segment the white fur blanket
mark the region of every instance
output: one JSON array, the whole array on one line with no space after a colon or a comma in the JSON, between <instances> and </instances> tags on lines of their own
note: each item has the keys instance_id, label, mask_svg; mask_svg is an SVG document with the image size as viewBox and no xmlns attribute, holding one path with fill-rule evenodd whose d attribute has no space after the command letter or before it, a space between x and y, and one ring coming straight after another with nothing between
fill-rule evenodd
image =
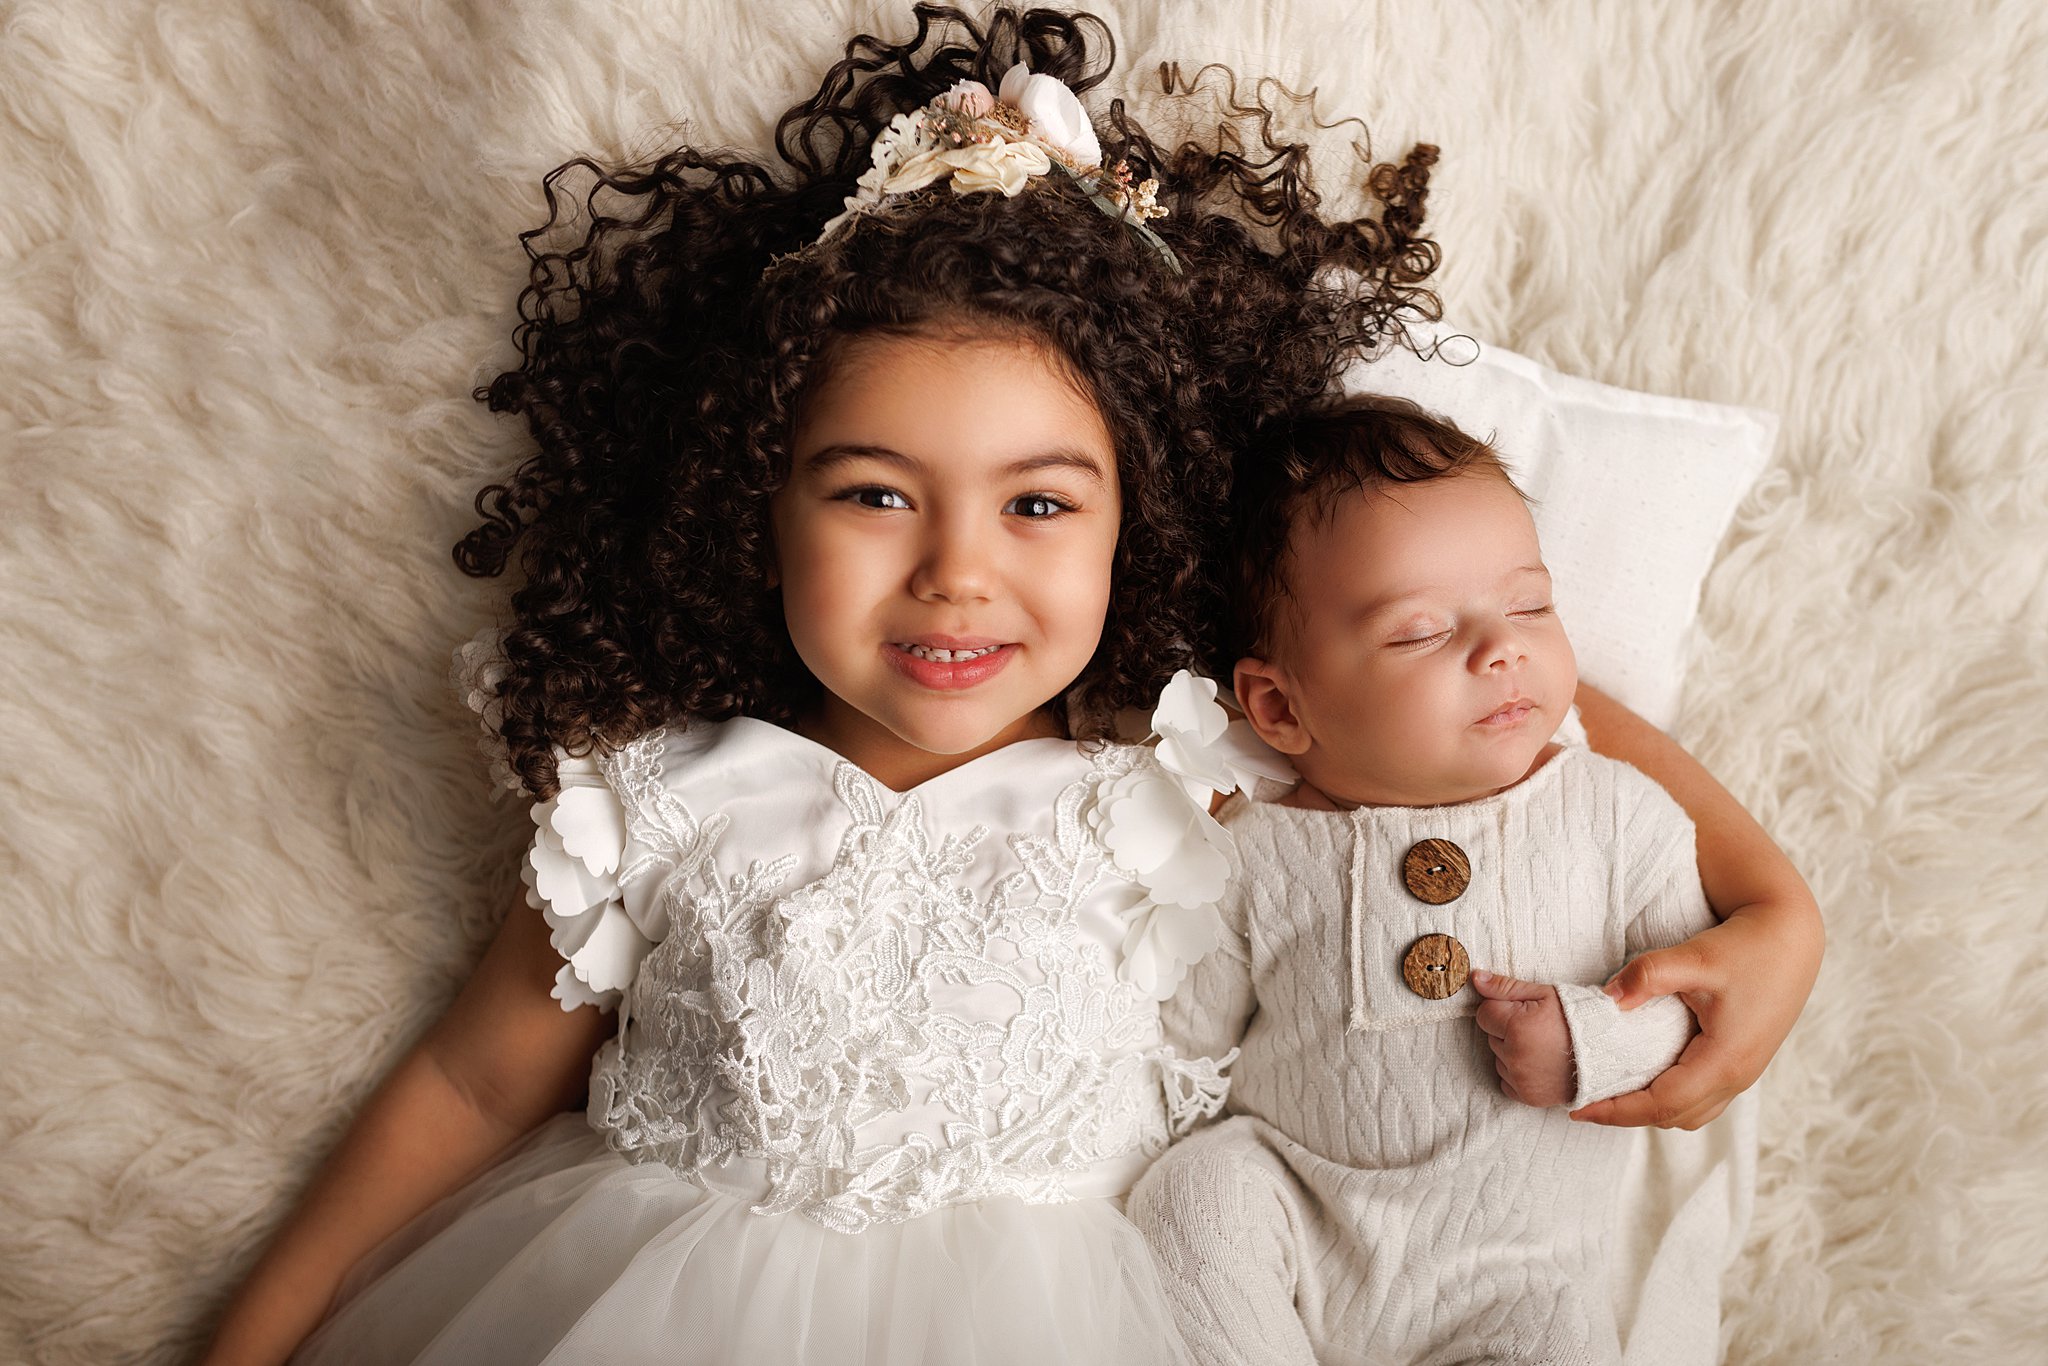
<instances>
[{"instance_id":1,"label":"white fur blanket","mask_svg":"<svg viewBox=\"0 0 2048 1366\"><path fill-rule=\"evenodd\" d=\"M676 133L751 146L857 28L906 29L900 5L576 0L287 4L263 0L0 0L0 838L0 1040L0 1359L60 1363L174 1360L189 1350L366 1090L450 997L511 894L524 816L491 800L445 670L449 648L492 616L495 589L458 577L447 556L474 487L518 457L522 435L467 396L505 361L540 174L572 153L642 150ZM1806 1017L1765 1082L1759 1200L1747 1250L1728 1281L1728 1361L2038 1361L2048 1306L2048 932L2048 359L2048 10L2034 0L1672 0L1651 4L1316 0L1109 3L1133 93L1165 57L1276 75L1369 122L1382 153L1421 137L1445 148L1431 209L1451 312L1481 335L1601 381L1780 411L1781 447L1710 577L1681 737L1752 807L1807 872L1830 917L1829 961Z\"/></svg>"}]
</instances>

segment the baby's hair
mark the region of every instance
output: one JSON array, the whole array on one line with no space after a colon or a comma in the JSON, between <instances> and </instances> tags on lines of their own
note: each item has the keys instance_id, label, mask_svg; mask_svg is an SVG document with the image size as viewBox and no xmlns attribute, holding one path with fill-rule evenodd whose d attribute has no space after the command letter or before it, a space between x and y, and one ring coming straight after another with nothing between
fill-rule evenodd
<instances>
[{"instance_id":1,"label":"baby's hair","mask_svg":"<svg viewBox=\"0 0 2048 1366\"><path fill-rule=\"evenodd\" d=\"M498 723L514 770L536 796L555 791L553 746L578 754L688 716L791 721L819 691L790 644L770 574L769 498L789 476L789 441L802 404L850 337L1008 334L1044 344L1096 402L1116 445L1123 508L1105 633L1077 688L1079 730L1101 735L1118 709L1149 702L1172 673L1212 648L1224 596L1208 557L1227 519L1231 460L1256 431L1324 394L1347 360L1404 341L1404 321L1438 314L1423 284L1438 259L1421 226L1434 148L1417 146L1400 165L1367 165L1368 214L1326 222L1302 144L1276 142L1267 108L1230 90L1212 145L1161 146L1113 99L1101 124L1103 161L1158 180L1169 216L1151 223L1185 268L1176 275L1132 228L1105 215L1066 177L1048 176L1013 198L933 188L811 245L854 188L878 131L968 78L993 87L1016 61L1085 92L1106 78L1115 53L1106 25L1094 16L1000 8L981 16L921 3L905 42L857 35L811 97L782 115L768 160L685 146L623 170L578 158L545 178L549 221L521 237L533 263L515 338L522 361L478 392L494 410L523 414L539 449L508 478L477 495L483 522L455 547L463 572L488 577L519 563ZM1161 68L1167 94L1191 91L1176 68Z\"/></svg>"},{"instance_id":2,"label":"baby's hair","mask_svg":"<svg viewBox=\"0 0 2048 1366\"><path fill-rule=\"evenodd\" d=\"M1229 678L1236 660L1247 655L1267 658L1274 613L1288 591L1288 549L1295 526L1329 519L1343 496L1475 473L1499 478L1527 500L1494 447L1408 400L1389 396L1360 395L1305 411L1299 418L1272 431L1239 461L1227 555L1232 589L1221 652L1211 661L1218 677Z\"/></svg>"}]
</instances>

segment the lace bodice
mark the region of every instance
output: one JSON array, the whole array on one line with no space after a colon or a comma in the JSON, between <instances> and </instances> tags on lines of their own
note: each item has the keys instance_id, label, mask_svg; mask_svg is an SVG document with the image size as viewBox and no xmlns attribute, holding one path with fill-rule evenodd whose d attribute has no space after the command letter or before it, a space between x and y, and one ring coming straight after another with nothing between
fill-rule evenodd
<instances>
[{"instance_id":1,"label":"lace bodice","mask_svg":"<svg viewBox=\"0 0 2048 1366\"><path fill-rule=\"evenodd\" d=\"M566 954L581 936L614 935L635 971L565 974L564 988L604 1004L617 991L622 1028L596 1057L589 1117L621 1154L709 1177L744 1168L763 1212L796 1210L844 1231L998 1194L1042 1202L1120 1190L1175 1129L1220 1107L1223 1089L1216 1062L1178 1059L1160 1040L1156 992L1133 980L1124 956L1146 896L1108 853L1097 807L1159 767L1150 749L1038 740L1009 745L898 795L822 746L765 722L742 719L649 733L565 780L562 796L534 810L541 833L529 877Z\"/></svg>"}]
</instances>

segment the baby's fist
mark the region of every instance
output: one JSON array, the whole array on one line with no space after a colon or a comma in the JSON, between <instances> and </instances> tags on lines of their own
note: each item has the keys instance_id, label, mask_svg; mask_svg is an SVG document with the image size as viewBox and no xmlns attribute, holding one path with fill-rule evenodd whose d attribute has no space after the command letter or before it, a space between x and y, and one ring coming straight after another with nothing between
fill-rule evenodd
<instances>
[{"instance_id":1,"label":"baby's fist","mask_svg":"<svg viewBox=\"0 0 2048 1366\"><path fill-rule=\"evenodd\" d=\"M1575 1082L1570 1035L1555 987L1531 984L1499 974L1473 971L1469 982L1483 999L1477 1013L1477 1024L1489 1040L1504 1093L1513 1099L1537 1108L1566 1104L1574 1098Z\"/></svg>"}]
</instances>

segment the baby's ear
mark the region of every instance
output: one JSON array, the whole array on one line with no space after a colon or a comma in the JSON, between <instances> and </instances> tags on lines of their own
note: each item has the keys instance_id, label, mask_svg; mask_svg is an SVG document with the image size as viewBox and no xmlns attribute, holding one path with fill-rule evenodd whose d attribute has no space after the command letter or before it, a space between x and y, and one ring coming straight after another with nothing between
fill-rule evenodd
<instances>
[{"instance_id":1,"label":"baby's ear","mask_svg":"<svg viewBox=\"0 0 2048 1366\"><path fill-rule=\"evenodd\" d=\"M1285 755L1300 755L1310 747L1311 738L1295 713L1289 693L1290 681L1280 667L1248 655L1237 662L1233 672L1234 691L1239 704L1255 733L1267 744Z\"/></svg>"}]
</instances>

